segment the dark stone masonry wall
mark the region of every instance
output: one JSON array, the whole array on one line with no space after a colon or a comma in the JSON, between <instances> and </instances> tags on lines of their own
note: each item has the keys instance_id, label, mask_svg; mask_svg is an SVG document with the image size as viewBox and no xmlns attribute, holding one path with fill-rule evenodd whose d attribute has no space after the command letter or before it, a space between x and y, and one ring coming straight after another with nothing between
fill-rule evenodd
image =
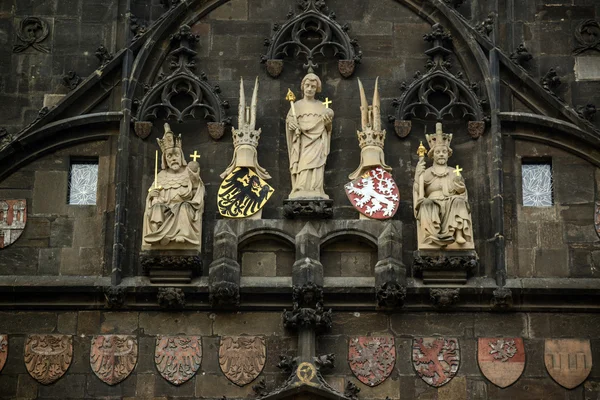
<instances>
[{"instance_id":1,"label":"dark stone masonry wall","mask_svg":"<svg viewBox=\"0 0 600 400\"><path fill-rule=\"evenodd\" d=\"M264 370L253 384L264 378L270 390L279 385L288 377L276 367L280 354L295 355L297 338L283 328L280 313L256 312L233 313L179 312L107 312L103 311L19 312L0 312L0 330L9 334L9 358L0 376L0 398L77 399L90 398L123 399L189 399L254 398L251 384L239 387L228 381L220 370L218 359L219 337L230 335L261 335L266 338L267 358ZM448 400L463 399L545 399L550 400L579 399L597 399L600 395L600 365L596 362L586 383L572 390L563 389L549 377L544 366L544 338L573 337L573 326L577 326L577 337L591 339L594 359L600 358L600 341L597 329L600 319L597 314L516 313L507 315L484 313L404 313L388 315L370 312L340 312L334 314L332 331L318 338L317 349L319 353L337 353L335 368L324 377L334 387L341 391L348 379L360 386L359 399L383 400L388 396L392 399ZM64 376L56 384L42 386L28 375L23 360L23 348L26 334L31 333L57 333L73 335L73 362ZM458 338L461 351L461 361L457 375L446 385L438 389L430 387L415 375L411 361L412 336L444 335ZM477 337L521 336L525 339L526 365L522 378L509 388L500 389L484 379L477 365ZM346 360L349 337L366 335L387 335L395 337L397 357L392 375L381 385L370 388L357 381L352 374ZM112 387L101 382L91 371L89 357L91 339L94 334L133 334L138 340L139 354L135 370L126 380ZM173 386L159 375L154 364L155 336L176 334L202 335L203 360L196 376L179 387Z\"/></svg>"}]
</instances>

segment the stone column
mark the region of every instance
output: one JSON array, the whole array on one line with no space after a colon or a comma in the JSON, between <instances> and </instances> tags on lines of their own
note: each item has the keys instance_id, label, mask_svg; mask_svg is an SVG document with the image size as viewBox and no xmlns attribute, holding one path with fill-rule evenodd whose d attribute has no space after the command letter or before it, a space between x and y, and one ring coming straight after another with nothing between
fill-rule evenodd
<instances>
[{"instance_id":1,"label":"stone column","mask_svg":"<svg viewBox=\"0 0 600 400\"><path fill-rule=\"evenodd\" d=\"M237 260L238 246L238 238L236 234L229 225L229 221L221 220L216 223L213 250L213 261L210 265L209 272L209 284L210 300L213 306L218 307L237 306L239 303L239 290L241 271L240 265Z\"/></svg>"}]
</instances>

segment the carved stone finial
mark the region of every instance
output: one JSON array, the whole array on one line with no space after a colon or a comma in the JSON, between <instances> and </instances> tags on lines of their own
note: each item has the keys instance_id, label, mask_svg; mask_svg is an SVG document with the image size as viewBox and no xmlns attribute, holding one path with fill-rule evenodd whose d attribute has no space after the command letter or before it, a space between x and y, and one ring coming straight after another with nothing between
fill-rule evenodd
<instances>
[{"instance_id":1,"label":"carved stone finial","mask_svg":"<svg viewBox=\"0 0 600 400\"><path fill-rule=\"evenodd\" d=\"M298 357L292 357L285 355L281 355L279 356L280 360L277 366L280 369L285 373L289 375L290 374L296 369L298 362Z\"/></svg>"},{"instance_id":2,"label":"carved stone finial","mask_svg":"<svg viewBox=\"0 0 600 400\"><path fill-rule=\"evenodd\" d=\"M508 288L502 287L493 291L493 296L491 300L491 304L492 308L496 311L507 311L512 309L513 304L513 300L512 291Z\"/></svg>"},{"instance_id":3,"label":"carved stone finial","mask_svg":"<svg viewBox=\"0 0 600 400\"><path fill-rule=\"evenodd\" d=\"M147 26L146 22L140 19L133 14L131 12L128 16L128 21L130 29L133 34L134 35L133 40L134 41L138 39L144 34L145 34L147 30Z\"/></svg>"},{"instance_id":4,"label":"carved stone finial","mask_svg":"<svg viewBox=\"0 0 600 400\"><path fill-rule=\"evenodd\" d=\"M161 308L170 309L181 309L185 307L185 295L182 289L178 288L167 287L167 288L158 288L157 300Z\"/></svg>"},{"instance_id":5,"label":"carved stone finial","mask_svg":"<svg viewBox=\"0 0 600 400\"><path fill-rule=\"evenodd\" d=\"M541 83L543 88L550 93L555 96L556 96L555 90L563 83L558 75L556 68L550 68L548 72L541 78Z\"/></svg>"},{"instance_id":6,"label":"carved stone finial","mask_svg":"<svg viewBox=\"0 0 600 400\"><path fill-rule=\"evenodd\" d=\"M430 297L433 304L435 308L442 309L446 309L451 307L455 305L459 300L460 289L430 289Z\"/></svg>"},{"instance_id":7,"label":"carved stone finial","mask_svg":"<svg viewBox=\"0 0 600 400\"><path fill-rule=\"evenodd\" d=\"M314 362L317 367L318 371L322 374L327 372L331 370L335 367L335 354L331 353L327 354L321 355L320 356L314 357Z\"/></svg>"},{"instance_id":8,"label":"carved stone finial","mask_svg":"<svg viewBox=\"0 0 600 400\"><path fill-rule=\"evenodd\" d=\"M358 393L362 390L356 386L353 382L349 381L347 381L344 392L344 396L351 400L358 400Z\"/></svg>"},{"instance_id":9,"label":"carved stone finial","mask_svg":"<svg viewBox=\"0 0 600 400\"><path fill-rule=\"evenodd\" d=\"M104 45L100 45L97 49L95 53L96 58L97 57L100 62L100 68L101 68L108 64L113 58L113 56Z\"/></svg>"},{"instance_id":10,"label":"carved stone finial","mask_svg":"<svg viewBox=\"0 0 600 400\"><path fill-rule=\"evenodd\" d=\"M525 67L527 63L533 59L533 56L529 52L524 43L521 43L514 52L510 53L510 59L516 64L522 67Z\"/></svg>"},{"instance_id":11,"label":"carved stone finial","mask_svg":"<svg viewBox=\"0 0 600 400\"><path fill-rule=\"evenodd\" d=\"M588 105L584 105L577 107L577 113L579 117L588 121L593 121L595 115L597 110L595 105L591 103L586 104Z\"/></svg>"},{"instance_id":12,"label":"carved stone finial","mask_svg":"<svg viewBox=\"0 0 600 400\"><path fill-rule=\"evenodd\" d=\"M69 90L73 90L80 84L82 80L80 76L74 71L69 71L69 72L64 75L63 74L62 81L63 85L67 87Z\"/></svg>"},{"instance_id":13,"label":"carved stone finial","mask_svg":"<svg viewBox=\"0 0 600 400\"><path fill-rule=\"evenodd\" d=\"M104 288L105 303L105 307L111 309L120 309L124 305L126 297L127 288L118 286L109 286Z\"/></svg>"},{"instance_id":14,"label":"carved stone finial","mask_svg":"<svg viewBox=\"0 0 600 400\"><path fill-rule=\"evenodd\" d=\"M488 37L490 36L494 29L494 23L496 16L493 12L490 12L486 18L480 23L475 26L475 28L478 32L487 36Z\"/></svg>"}]
</instances>

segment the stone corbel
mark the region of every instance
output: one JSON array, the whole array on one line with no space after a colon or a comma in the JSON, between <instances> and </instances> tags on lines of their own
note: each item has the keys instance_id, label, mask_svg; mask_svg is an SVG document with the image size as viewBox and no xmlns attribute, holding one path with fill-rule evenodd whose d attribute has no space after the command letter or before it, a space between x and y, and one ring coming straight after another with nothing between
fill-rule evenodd
<instances>
[{"instance_id":1,"label":"stone corbel","mask_svg":"<svg viewBox=\"0 0 600 400\"><path fill-rule=\"evenodd\" d=\"M401 234L392 222L388 222L386 227L380 235L378 239L378 261L375 267L375 289L378 307L392 309L398 307L402 307L406 294L406 269L401 261L402 249Z\"/></svg>"},{"instance_id":2,"label":"stone corbel","mask_svg":"<svg viewBox=\"0 0 600 400\"><path fill-rule=\"evenodd\" d=\"M215 229L213 252L213 261L210 265L209 270L209 287L210 301L213 307L234 307L239 305L239 290L241 270L240 266L237 260L238 246L238 237L229 225L229 221L222 220L217 222Z\"/></svg>"}]
</instances>

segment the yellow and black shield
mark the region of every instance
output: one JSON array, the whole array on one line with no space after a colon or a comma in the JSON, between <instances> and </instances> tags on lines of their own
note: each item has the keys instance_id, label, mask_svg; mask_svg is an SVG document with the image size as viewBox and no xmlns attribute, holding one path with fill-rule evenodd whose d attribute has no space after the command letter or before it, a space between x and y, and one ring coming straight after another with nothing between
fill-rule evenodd
<instances>
[{"instance_id":1,"label":"yellow and black shield","mask_svg":"<svg viewBox=\"0 0 600 400\"><path fill-rule=\"evenodd\" d=\"M217 203L220 214L225 217L234 218L244 218L255 214L263 207L274 192L274 189L262 179L252 170L246 167L238 167L231 172L222 182L219 189Z\"/></svg>"}]
</instances>

